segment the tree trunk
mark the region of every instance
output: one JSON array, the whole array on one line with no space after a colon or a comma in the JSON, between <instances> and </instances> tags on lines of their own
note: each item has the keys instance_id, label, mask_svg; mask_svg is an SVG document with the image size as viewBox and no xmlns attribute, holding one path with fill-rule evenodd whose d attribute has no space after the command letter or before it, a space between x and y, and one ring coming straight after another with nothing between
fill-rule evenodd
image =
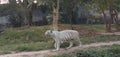
<instances>
[{"instance_id":1,"label":"tree trunk","mask_svg":"<svg viewBox=\"0 0 120 57\"><path fill-rule=\"evenodd\" d=\"M32 24L32 11L31 8L28 12L28 18L27 16L28 22L28 26L31 26Z\"/></svg>"},{"instance_id":2,"label":"tree trunk","mask_svg":"<svg viewBox=\"0 0 120 57\"><path fill-rule=\"evenodd\" d=\"M120 21L118 19L118 14L117 10L114 10L115 13L113 19L115 20L116 30L119 31L120 31Z\"/></svg>"},{"instance_id":3,"label":"tree trunk","mask_svg":"<svg viewBox=\"0 0 120 57\"><path fill-rule=\"evenodd\" d=\"M57 7L53 6L53 30L58 30L58 25L59 13L59 0L57 0Z\"/></svg>"},{"instance_id":4,"label":"tree trunk","mask_svg":"<svg viewBox=\"0 0 120 57\"><path fill-rule=\"evenodd\" d=\"M56 8L53 8L53 30L58 30L58 13Z\"/></svg>"},{"instance_id":5,"label":"tree trunk","mask_svg":"<svg viewBox=\"0 0 120 57\"><path fill-rule=\"evenodd\" d=\"M73 21L72 23L73 19L72 21L73 17L73 11L71 9L70 18L69 16L70 20L70 26L73 31Z\"/></svg>"},{"instance_id":6,"label":"tree trunk","mask_svg":"<svg viewBox=\"0 0 120 57\"><path fill-rule=\"evenodd\" d=\"M108 28L109 26L108 31L109 32L111 32L111 26L113 18L112 12L112 8L110 8L109 13L110 17L110 21L108 23Z\"/></svg>"},{"instance_id":7,"label":"tree trunk","mask_svg":"<svg viewBox=\"0 0 120 57\"><path fill-rule=\"evenodd\" d=\"M109 32L109 24L108 24L106 15L103 9L102 12L104 19L104 23L106 28L106 32Z\"/></svg>"}]
</instances>

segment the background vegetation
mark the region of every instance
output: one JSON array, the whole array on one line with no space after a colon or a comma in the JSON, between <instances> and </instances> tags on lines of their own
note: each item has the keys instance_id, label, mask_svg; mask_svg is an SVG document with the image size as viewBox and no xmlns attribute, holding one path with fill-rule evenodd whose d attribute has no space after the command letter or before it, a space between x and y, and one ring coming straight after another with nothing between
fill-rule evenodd
<instances>
[{"instance_id":1,"label":"background vegetation","mask_svg":"<svg viewBox=\"0 0 120 57\"><path fill-rule=\"evenodd\" d=\"M5 31L4 33L0 34L0 54L13 53L27 51L36 51L48 49L54 49L53 44L54 42L52 38L50 37L46 37L44 34L45 31L49 29L50 29L51 26L42 26L38 27L30 27L29 29L25 28L16 28L12 29L14 28L10 29L10 28ZM73 26L78 28L73 28L79 31L80 32L82 44L87 44L99 42L103 42L116 41L120 40L120 36L106 36L97 34L97 32L105 31L105 29L101 29L97 28L98 26L95 25L94 27L90 27L88 24L88 26L80 25L75 25ZM70 29L70 25L60 24L62 25L59 25L61 30L68 29ZM64 44L63 43L61 47L64 48L62 47L67 47L68 45L68 43ZM78 45L77 44L76 42L74 46ZM101 24L100 27L104 27ZM89 29L90 28L92 29Z\"/></svg>"},{"instance_id":2,"label":"background vegetation","mask_svg":"<svg viewBox=\"0 0 120 57\"><path fill-rule=\"evenodd\" d=\"M65 54L61 55L51 56L52 57L119 57L120 55L120 45L114 45L110 47L98 48L92 48L80 50L75 51L69 54Z\"/></svg>"},{"instance_id":3,"label":"background vegetation","mask_svg":"<svg viewBox=\"0 0 120 57\"><path fill-rule=\"evenodd\" d=\"M54 28L57 27L58 27L58 23L62 23L71 24L71 29L73 28L72 25L73 24L104 24L105 26L106 32L113 32L112 27L115 27L116 31L119 31L120 23L119 19L120 5L120 1L118 0L112 1L114 0L85 0L87 1L81 0L60 0L62 1L56 0L22 0L24 1L18 0L19 1L13 0L7 0L10 2L6 4L0 4L0 16L9 16L9 21L10 21L8 25L10 27L17 27L28 26L41 25L45 25L52 24ZM36 18L40 19L39 20L35 22L33 20ZM36 10L37 14L34 14ZM35 16L43 16L41 17L37 17ZM42 12L42 14L38 13L41 12ZM114 26L111 25L113 24Z\"/></svg>"},{"instance_id":4,"label":"background vegetation","mask_svg":"<svg viewBox=\"0 0 120 57\"><path fill-rule=\"evenodd\" d=\"M120 0L22 0L8 0L9 2L5 4L2 4L2 0L0 0L0 21L5 21L5 19L7 23L5 25L4 22L0 22L0 54L16 53L19 52L36 51L48 49L52 49L54 48L53 45L54 42L52 38L44 36L45 31L48 30L57 30L62 31L60 30L70 29L77 30L80 34L82 44L87 44L99 42L119 41L120 40L120 36L110 35L112 36L106 35L100 35L100 33L107 32L119 32L120 30L120 16L119 18L120 10ZM86 49L78 51L76 51L70 54L66 54L54 56L52 57L69 57L73 56L80 57L116 57L120 56L120 46L118 45L114 45L110 47L109 47L90 49ZM61 48L68 46L68 43L62 44ZM77 43L75 42L74 46L77 46ZM38 21L33 21L36 20Z\"/></svg>"}]
</instances>

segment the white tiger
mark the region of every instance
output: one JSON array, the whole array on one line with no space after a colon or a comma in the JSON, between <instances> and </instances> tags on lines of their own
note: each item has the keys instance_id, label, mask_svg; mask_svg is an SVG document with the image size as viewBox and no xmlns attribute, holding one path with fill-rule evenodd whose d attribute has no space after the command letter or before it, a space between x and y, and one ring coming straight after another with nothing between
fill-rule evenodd
<instances>
[{"instance_id":1,"label":"white tiger","mask_svg":"<svg viewBox=\"0 0 120 57\"><path fill-rule=\"evenodd\" d=\"M45 32L45 36L46 35L52 36L55 41L54 48L55 46L56 50L59 50L60 48L60 44L64 42L69 42L70 44L68 48L67 46L67 49L71 48L73 45L73 41L75 41L79 42L80 47L81 46L81 42L79 36L79 32L78 32L75 30L65 30L58 32L60 31L56 31L48 30Z\"/></svg>"}]
</instances>

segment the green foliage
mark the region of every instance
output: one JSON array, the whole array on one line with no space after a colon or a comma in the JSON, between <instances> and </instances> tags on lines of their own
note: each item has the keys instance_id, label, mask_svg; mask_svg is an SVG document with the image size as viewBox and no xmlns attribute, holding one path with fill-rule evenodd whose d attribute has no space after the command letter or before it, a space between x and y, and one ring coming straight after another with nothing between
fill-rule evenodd
<instances>
[{"instance_id":1,"label":"green foliage","mask_svg":"<svg viewBox=\"0 0 120 57\"><path fill-rule=\"evenodd\" d=\"M34 51L43 50L44 48L44 50L49 48L49 49L53 48L52 42L47 43L43 42L40 42L36 43L24 44L18 46L13 50L18 52L27 51Z\"/></svg>"},{"instance_id":2,"label":"green foliage","mask_svg":"<svg viewBox=\"0 0 120 57\"><path fill-rule=\"evenodd\" d=\"M36 0L38 1L38 5L47 5L51 10L53 6L56 7L57 7L57 0Z\"/></svg>"},{"instance_id":3,"label":"green foliage","mask_svg":"<svg viewBox=\"0 0 120 57\"><path fill-rule=\"evenodd\" d=\"M53 49L54 47L53 43L54 43L52 38L50 37L46 37L44 34L46 30L50 29L50 26L41 26L39 27L32 27L24 29L17 28L15 29L16 28L12 29L6 29L5 33L0 34L0 54L4 54L14 52L30 51L35 51L49 49ZM82 44L86 44L98 42L104 42L108 41L106 42L112 41L116 41L120 40L120 36L103 36L89 37L85 36L87 37L81 37ZM85 28L89 28L93 29L94 30L93 28L95 28L95 27L91 27L86 25L86 27L85 27L82 25L74 25L74 27L79 27L79 28L83 27ZM63 44L61 46L62 48L66 48L68 45L68 43ZM69 27L69 25L65 25L65 24L63 25L58 25L63 27L60 28L66 27ZM78 45L77 44L76 41L74 46Z\"/></svg>"},{"instance_id":4,"label":"green foliage","mask_svg":"<svg viewBox=\"0 0 120 57\"><path fill-rule=\"evenodd\" d=\"M105 30L105 29L104 25L79 25L82 26L91 30L99 31L100 32L104 32Z\"/></svg>"},{"instance_id":5,"label":"green foliage","mask_svg":"<svg viewBox=\"0 0 120 57\"><path fill-rule=\"evenodd\" d=\"M24 22L23 23L22 17L16 14L17 15L13 14L15 15L11 15L9 18L10 25L13 27L21 27L22 26Z\"/></svg>"},{"instance_id":6,"label":"green foliage","mask_svg":"<svg viewBox=\"0 0 120 57\"><path fill-rule=\"evenodd\" d=\"M23 46L19 46L21 47L17 47L16 50L23 51L31 51L35 49L33 47Z\"/></svg>"},{"instance_id":7,"label":"green foliage","mask_svg":"<svg viewBox=\"0 0 120 57\"><path fill-rule=\"evenodd\" d=\"M120 45L119 47L107 48L93 49L88 49L80 51L75 51L74 53L75 55L73 56L79 57L118 57L119 53L120 55ZM112 52L115 51L117 52ZM117 50L116 51L116 49L117 49ZM116 56L116 55L117 55L117 56Z\"/></svg>"},{"instance_id":8,"label":"green foliage","mask_svg":"<svg viewBox=\"0 0 120 57\"><path fill-rule=\"evenodd\" d=\"M66 57L64 56L69 57L119 57L120 55L120 45L114 45L110 47L98 48L92 48L80 50L77 50L71 53L72 54L66 54L60 55L50 56L53 57Z\"/></svg>"},{"instance_id":9,"label":"green foliage","mask_svg":"<svg viewBox=\"0 0 120 57\"><path fill-rule=\"evenodd\" d=\"M82 43L85 44L93 43L100 42L104 42L115 41L120 40L120 36L98 36L96 37L89 37L81 38Z\"/></svg>"},{"instance_id":10,"label":"green foliage","mask_svg":"<svg viewBox=\"0 0 120 57\"><path fill-rule=\"evenodd\" d=\"M0 39L3 42L2 45L3 43L7 43L9 41L9 43L8 44L13 44L13 43L29 43L29 42L42 42L42 41L48 41L48 39L50 39L49 37L48 39L44 36L44 32L46 31L43 26L43 28L38 27L38 28L30 28L30 29L26 29L26 30L13 30L11 29L7 31L5 34L3 34L0 36ZM2 40L6 40L6 41L4 41L4 42ZM46 29L48 29L46 28ZM47 39L47 40L46 39ZM22 41L22 42L21 42Z\"/></svg>"},{"instance_id":11,"label":"green foliage","mask_svg":"<svg viewBox=\"0 0 120 57\"><path fill-rule=\"evenodd\" d=\"M51 56L49 57L71 57L73 56L66 54L62 54L64 55L61 55L57 56L59 55Z\"/></svg>"}]
</instances>

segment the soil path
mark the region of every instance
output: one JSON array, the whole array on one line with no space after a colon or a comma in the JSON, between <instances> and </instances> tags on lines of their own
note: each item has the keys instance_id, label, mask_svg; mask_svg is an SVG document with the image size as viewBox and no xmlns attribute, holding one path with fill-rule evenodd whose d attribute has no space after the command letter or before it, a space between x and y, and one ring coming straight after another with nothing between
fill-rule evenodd
<instances>
[{"instance_id":1,"label":"soil path","mask_svg":"<svg viewBox=\"0 0 120 57\"><path fill-rule=\"evenodd\" d=\"M60 51L58 51L46 50L40 51L26 52L17 53L13 54L10 54L0 55L0 57L45 57L49 55L54 55L66 53L73 52L74 50L86 48L97 47L108 46L112 46L110 45L116 44L120 45L120 41L112 41L110 42L104 42L94 43L83 45L81 46L83 47L75 46L77 47L72 47L72 48L67 50L63 49L60 49Z\"/></svg>"},{"instance_id":2,"label":"soil path","mask_svg":"<svg viewBox=\"0 0 120 57\"><path fill-rule=\"evenodd\" d=\"M120 36L120 32L116 32L112 33L99 33L102 35L115 35Z\"/></svg>"}]
</instances>

